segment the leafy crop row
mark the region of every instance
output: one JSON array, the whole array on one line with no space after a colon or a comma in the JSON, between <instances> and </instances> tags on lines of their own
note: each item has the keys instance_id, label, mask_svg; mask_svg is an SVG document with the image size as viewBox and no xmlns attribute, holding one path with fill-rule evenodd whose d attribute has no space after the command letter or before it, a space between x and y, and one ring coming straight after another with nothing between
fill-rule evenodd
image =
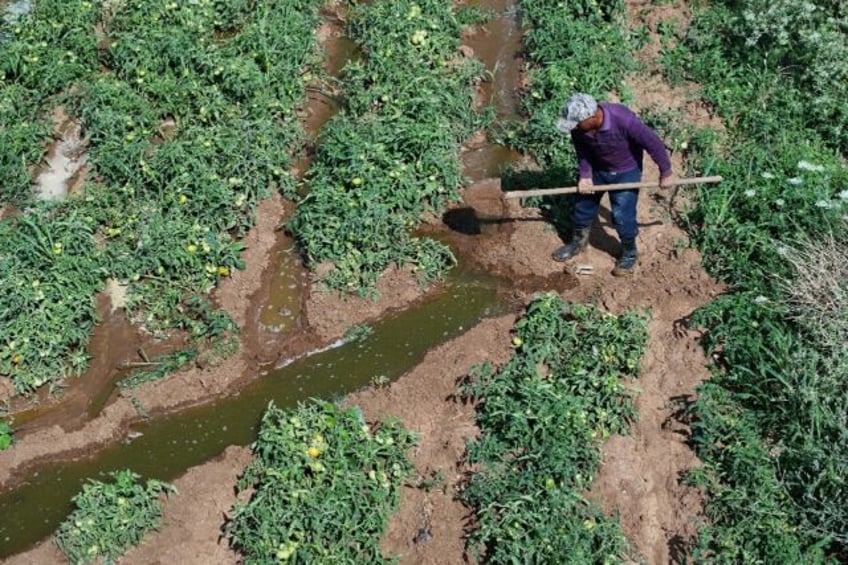
<instances>
[{"instance_id":1,"label":"leafy crop row","mask_svg":"<svg viewBox=\"0 0 848 565\"><path fill-rule=\"evenodd\" d=\"M627 558L632 551L616 520L608 518L582 495L591 484L600 463L599 445L613 433L625 433L636 413L632 403L634 392L621 381L637 377L647 337L645 318L630 313L615 317L589 305L566 304L555 294L548 294L529 303L525 316L515 325L513 343L517 349L507 364L495 371L488 363L476 368L461 387L463 396L476 402L481 437L468 444L468 460L484 469L473 474L461 497L474 508L475 528L469 538L469 549L490 563L560 563L566 555L571 563L612 563Z\"/></svg>"},{"instance_id":2,"label":"leafy crop row","mask_svg":"<svg viewBox=\"0 0 848 565\"><path fill-rule=\"evenodd\" d=\"M378 544L387 524L389 512L398 504L399 488L413 470L406 454L416 439L398 423L389 421L369 427L358 408L342 409L332 403L314 401L291 410L283 410L271 404L263 416L258 438L252 447L255 459L244 472L238 488L252 492L249 502L236 504L226 532L234 548L241 552L247 563L385 563Z\"/></svg>"},{"instance_id":3,"label":"leafy crop row","mask_svg":"<svg viewBox=\"0 0 848 565\"><path fill-rule=\"evenodd\" d=\"M204 298L219 280L242 266L240 238L252 223L256 203L274 187L292 195L295 184L288 171L292 156L298 152L304 139L295 111L305 88L304 71L319 64L316 42L319 0L220 3L209 0L174 2L159 0L125 3L44 0L36 3L32 12L0 27L0 193L3 201L26 205L26 209L0 224L0 269L15 275L2 278L0 295L0 375L10 376L19 392L29 392L88 366L85 350L96 317L93 296L110 277L127 286L129 314L153 333L182 328L196 339L216 340L234 332L234 325ZM52 108L60 105L83 126L89 165L83 196L52 204L31 201L32 170L42 156Z\"/></svg>"},{"instance_id":4,"label":"leafy crop row","mask_svg":"<svg viewBox=\"0 0 848 565\"><path fill-rule=\"evenodd\" d=\"M574 92L587 92L603 100L613 93L619 93L625 100L628 95L622 81L627 70L634 66L630 53L636 40L628 36L623 25L624 3L620 0L583 0L565 3L554 0L528 0L521 2L522 18L525 27L524 40L527 62L526 70L528 83L521 102L526 119L505 127L501 135L502 141L533 157L542 167L560 175L574 175L576 171L574 151L569 137L557 131L555 127L566 99ZM552 180L561 187L563 178Z\"/></svg>"},{"instance_id":5,"label":"leafy crop row","mask_svg":"<svg viewBox=\"0 0 848 565\"><path fill-rule=\"evenodd\" d=\"M500 142L530 156L540 167L539 171L524 170L508 172L503 175L503 186L511 190L562 186L576 180L576 158L570 137L559 132L555 127L566 99L574 92L587 92L604 101L616 95L627 103L631 95L623 81L627 71L636 67L630 52L638 46L639 38L634 34L629 34L625 21L624 2L617 0L584 0L564 3L551 0L529 0L521 3L524 31L526 88L522 91L520 120L496 124L491 135ZM531 203L542 209L561 233L569 232L569 199L545 197L532 199Z\"/></svg>"},{"instance_id":6,"label":"leafy crop row","mask_svg":"<svg viewBox=\"0 0 848 565\"><path fill-rule=\"evenodd\" d=\"M710 562L823 562L845 553L848 542L848 512L843 501L848 497L848 443L844 325L817 326L815 308L826 308L847 291L839 273L848 256L844 252L846 207L848 203L848 171L841 156L846 151L845 74L848 68L844 54L848 42L843 5L827 1L766 3L749 0L741 2L718 2L698 13L689 28L678 32L678 47L664 57L673 76L700 81L706 99L729 127L718 143L705 144L689 157L695 167L725 176L723 184L697 191L697 207L688 215L689 229L711 273L730 284L729 292L693 315L693 322L707 328L704 347L718 360L710 383L702 387L692 412L695 419L693 440L705 465L692 478L710 493L705 509L709 519L696 548L696 560ZM799 256L833 258L814 262L797 260ZM818 251L835 241L833 253L822 255ZM798 301L798 290L812 293Z\"/></svg>"},{"instance_id":7,"label":"leafy crop row","mask_svg":"<svg viewBox=\"0 0 848 565\"><path fill-rule=\"evenodd\" d=\"M45 139L49 136L52 127L49 111L51 97L97 69L97 41L94 30L99 15L90 2L55 0L44 0L34 3L33 12L15 21L3 19L0 23L0 149L0 202L22 204L30 201L32 178L30 168L43 157Z\"/></svg>"},{"instance_id":8,"label":"leafy crop row","mask_svg":"<svg viewBox=\"0 0 848 565\"><path fill-rule=\"evenodd\" d=\"M484 116L473 113L474 91L471 86L481 73L481 63L460 56L459 40L468 11L453 13L452 3L441 0L353 3L347 18L346 33L359 45L364 57L350 61L342 72L341 90L345 98L342 110L324 127L318 140L314 162L306 175L310 193L300 201L290 226L312 267L329 262L333 268L323 277L329 287L365 294L373 290L376 279L390 263L411 264L424 282L438 277L455 262L451 250L436 241L415 237L410 233L420 224L423 213L440 211L447 199L455 198L462 182L458 144L483 124Z\"/></svg>"},{"instance_id":9,"label":"leafy crop row","mask_svg":"<svg viewBox=\"0 0 848 565\"><path fill-rule=\"evenodd\" d=\"M58 529L55 536L56 543L72 564L97 563L103 562L112 563L126 551L140 542L144 535L158 528L162 513L159 495L175 493L175 489L169 484L150 479L144 486L139 481L140 477L131 471L124 470L112 473L113 482L89 481L73 499L74 510Z\"/></svg>"},{"instance_id":10,"label":"leafy crop row","mask_svg":"<svg viewBox=\"0 0 848 565\"><path fill-rule=\"evenodd\" d=\"M631 391L619 381L636 377L647 336L644 320L630 313L617 319L587 305L564 305L557 295L549 295L530 303L526 316L516 325L514 342L518 349L508 364L496 372L489 366L480 367L465 385L464 394L481 401L477 414L483 436L468 446L469 459L485 468L473 476L462 498L475 508L476 528L469 537L469 550L492 562L559 562L567 555L569 562L607 563L635 557L617 521L607 517L583 497L599 465L598 445L612 433L625 431L634 414ZM560 186L575 174L575 158L569 138L555 129L564 100L573 92L589 92L604 100L616 92L626 101L628 94L622 82L626 71L634 66L629 53L637 42L624 31L624 2L562 2L529 0L522 3L528 84L521 102L525 120L500 127L499 139L533 157L543 170L532 179L533 186ZM559 201L551 211L556 223L562 221L564 208ZM521 189L523 172L505 179ZM543 209L553 205L541 202Z\"/></svg>"},{"instance_id":11,"label":"leafy crop row","mask_svg":"<svg viewBox=\"0 0 848 565\"><path fill-rule=\"evenodd\" d=\"M80 211L74 207L51 209L45 206L19 216L15 222L0 223L0 268L4 274L0 279L0 294L3 335L0 347L0 374L11 375L18 391L31 391L66 374L79 374L87 367L88 358L82 346L88 341L95 319L92 293L101 283L102 272L92 251L96 249L93 228Z\"/></svg>"}]
</instances>

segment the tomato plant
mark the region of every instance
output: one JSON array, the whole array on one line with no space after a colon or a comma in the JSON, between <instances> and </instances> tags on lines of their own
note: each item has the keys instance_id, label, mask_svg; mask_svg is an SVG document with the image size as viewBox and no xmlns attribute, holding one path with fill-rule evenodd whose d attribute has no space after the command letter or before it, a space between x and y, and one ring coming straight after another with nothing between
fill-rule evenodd
<instances>
[{"instance_id":1,"label":"tomato plant","mask_svg":"<svg viewBox=\"0 0 848 565\"><path fill-rule=\"evenodd\" d=\"M159 481L150 480L144 485L139 482L140 476L128 469L111 473L112 483L90 480L72 500L75 509L59 527L55 536L55 541L71 563L95 563L105 558L108 562L115 560L131 547L138 544L145 534L157 528L161 518L160 495L176 493L175 487Z\"/></svg>"},{"instance_id":2,"label":"tomato plant","mask_svg":"<svg viewBox=\"0 0 848 565\"><path fill-rule=\"evenodd\" d=\"M515 350L508 363L496 370L490 363L476 367L460 387L463 397L475 403L481 436L467 444L468 461L483 468L472 475L461 496L474 510L476 528L469 535L468 549L491 562L552 562L566 554L576 562L618 562L632 553L619 525L583 498L600 463L599 445L613 433L625 433L636 413L632 403L634 392L621 381L636 378L647 338L646 318L629 312L616 318L592 306L564 303L556 293L538 297L528 305L526 313L514 326L512 342Z\"/></svg>"},{"instance_id":3,"label":"tomato plant","mask_svg":"<svg viewBox=\"0 0 848 565\"><path fill-rule=\"evenodd\" d=\"M161 0L103 5L97 2L44 0L15 22L0 22L0 147L0 196L5 202L28 203L28 210L0 224L0 265L14 276L0 280L0 318L5 330L0 346L0 375L11 377L18 392L25 393L59 382L65 374L83 372L88 363L85 350L95 318L93 298L109 278L128 286L129 316L159 334L184 327L205 346L229 337L233 325L193 300L209 293L222 278L243 267L240 239L253 224L256 203L276 189L292 196L295 186L289 171L292 157L301 150L305 137L294 111L305 95L301 74L321 65L315 33L321 1L175 2ZM59 104L82 126L88 160L83 196L58 203L32 202L31 173L46 151L50 112Z\"/></svg>"},{"instance_id":4,"label":"tomato plant","mask_svg":"<svg viewBox=\"0 0 848 565\"><path fill-rule=\"evenodd\" d=\"M317 400L286 411L271 404L263 416L258 438L252 447L255 458L245 471L238 488L252 492L249 502L235 505L226 533L234 547L241 552L247 563L288 562L385 563L378 542L387 525L389 512L398 504L400 487L414 470L405 453L415 444L415 437L399 423L389 421L369 426L358 408L341 409L333 404Z\"/></svg>"},{"instance_id":5,"label":"tomato plant","mask_svg":"<svg viewBox=\"0 0 848 565\"><path fill-rule=\"evenodd\" d=\"M317 142L315 159L306 177L308 195L299 202L295 215L289 224L312 267L329 261L334 266L323 279L332 288L365 294L373 290L377 278L390 263L412 265L423 282L438 278L456 262L449 249L436 241L416 238L412 234L425 212L438 212L462 184L459 144L489 118L473 111L473 83L483 73L479 63L459 57L459 37L464 26L449 5L435 0L414 2L406 1L355 4L348 17L347 33L359 44L365 58L348 63L342 73L343 110L324 127ZM412 36L420 38L415 44L409 41Z\"/></svg>"}]
</instances>

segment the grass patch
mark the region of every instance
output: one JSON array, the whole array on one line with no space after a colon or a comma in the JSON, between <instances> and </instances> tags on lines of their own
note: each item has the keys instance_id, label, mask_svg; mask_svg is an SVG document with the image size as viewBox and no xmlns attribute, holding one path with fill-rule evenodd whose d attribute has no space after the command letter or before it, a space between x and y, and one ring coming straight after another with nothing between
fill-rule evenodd
<instances>
[{"instance_id":1,"label":"grass patch","mask_svg":"<svg viewBox=\"0 0 848 565\"><path fill-rule=\"evenodd\" d=\"M664 59L672 75L700 82L704 98L730 127L724 136L716 136L688 158L695 167L725 176L722 185L696 191L697 207L687 215L688 228L711 274L730 284L730 291L692 316L693 323L705 328L704 348L716 361L711 382L701 388L693 413L697 426L693 437L704 466L693 475L709 492L705 510L709 519L696 546L698 562L834 562L846 553L848 521L842 502L848 495L844 477L848 467L846 365L841 315L834 308L844 290L840 280L848 172L841 156L846 149L844 91L846 32L836 25L842 8L828 2L766 4L752 0L736 3L721 2L696 12L691 26L676 31L674 56Z\"/></svg>"}]
</instances>

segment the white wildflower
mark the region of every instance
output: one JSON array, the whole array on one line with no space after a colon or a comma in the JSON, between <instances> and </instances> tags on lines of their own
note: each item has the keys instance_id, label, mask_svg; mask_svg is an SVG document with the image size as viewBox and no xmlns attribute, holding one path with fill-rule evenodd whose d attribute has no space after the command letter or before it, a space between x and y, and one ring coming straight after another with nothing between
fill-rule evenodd
<instances>
[{"instance_id":1,"label":"white wildflower","mask_svg":"<svg viewBox=\"0 0 848 565\"><path fill-rule=\"evenodd\" d=\"M758 295L753 301L755 304L760 305L767 303L769 300L768 298L762 295Z\"/></svg>"},{"instance_id":2,"label":"white wildflower","mask_svg":"<svg viewBox=\"0 0 848 565\"><path fill-rule=\"evenodd\" d=\"M842 200L848 200L848 190L844 190L839 193L839 198Z\"/></svg>"},{"instance_id":3,"label":"white wildflower","mask_svg":"<svg viewBox=\"0 0 848 565\"><path fill-rule=\"evenodd\" d=\"M797 167L798 169L815 172L823 172L826 168L822 165L814 164L804 160L798 162Z\"/></svg>"},{"instance_id":4,"label":"white wildflower","mask_svg":"<svg viewBox=\"0 0 848 565\"><path fill-rule=\"evenodd\" d=\"M786 256L791 252L790 248L784 245L781 245L776 248L777 253L782 256Z\"/></svg>"},{"instance_id":5,"label":"white wildflower","mask_svg":"<svg viewBox=\"0 0 848 565\"><path fill-rule=\"evenodd\" d=\"M746 197L750 198L756 195L756 191L753 189L749 189L744 192L744 193Z\"/></svg>"},{"instance_id":6,"label":"white wildflower","mask_svg":"<svg viewBox=\"0 0 848 565\"><path fill-rule=\"evenodd\" d=\"M794 185L799 185L803 184L803 180L801 178L797 177L792 177L787 180L788 183Z\"/></svg>"},{"instance_id":7,"label":"white wildflower","mask_svg":"<svg viewBox=\"0 0 848 565\"><path fill-rule=\"evenodd\" d=\"M775 175L769 172L765 172L761 173L762 178L767 179L774 179L775 177Z\"/></svg>"},{"instance_id":8,"label":"white wildflower","mask_svg":"<svg viewBox=\"0 0 848 565\"><path fill-rule=\"evenodd\" d=\"M818 200L815 204L815 206L821 208L826 209L830 209L832 206L831 202L827 200Z\"/></svg>"},{"instance_id":9,"label":"white wildflower","mask_svg":"<svg viewBox=\"0 0 848 565\"><path fill-rule=\"evenodd\" d=\"M778 206L784 206L785 202L784 199L780 198L779 198L775 200L775 204Z\"/></svg>"}]
</instances>

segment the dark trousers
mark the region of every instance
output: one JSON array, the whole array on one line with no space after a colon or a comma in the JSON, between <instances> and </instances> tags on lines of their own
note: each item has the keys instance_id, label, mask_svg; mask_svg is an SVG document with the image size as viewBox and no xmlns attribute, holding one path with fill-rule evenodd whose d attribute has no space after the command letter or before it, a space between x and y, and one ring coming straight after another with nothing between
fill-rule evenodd
<instances>
[{"instance_id":1,"label":"dark trousers","mask_svg":"<svg viewBox=\"0 0 848 565\"><path fill-rule=\"evenodd\" d=\"M610 191L608 193L610 198L612 221L621 241L634 240L638 234L638 230L636 214L639 190L635 189ZM604 193L597 192L593 194L575 194L572 218L575 229L588 229L599 213L601 199ZM620 173L606 172L594 172L593 177L593 184L597 186L622 183L637 182L641 180L642 172L639 168Z\"/></svg>"}]
</instances>

